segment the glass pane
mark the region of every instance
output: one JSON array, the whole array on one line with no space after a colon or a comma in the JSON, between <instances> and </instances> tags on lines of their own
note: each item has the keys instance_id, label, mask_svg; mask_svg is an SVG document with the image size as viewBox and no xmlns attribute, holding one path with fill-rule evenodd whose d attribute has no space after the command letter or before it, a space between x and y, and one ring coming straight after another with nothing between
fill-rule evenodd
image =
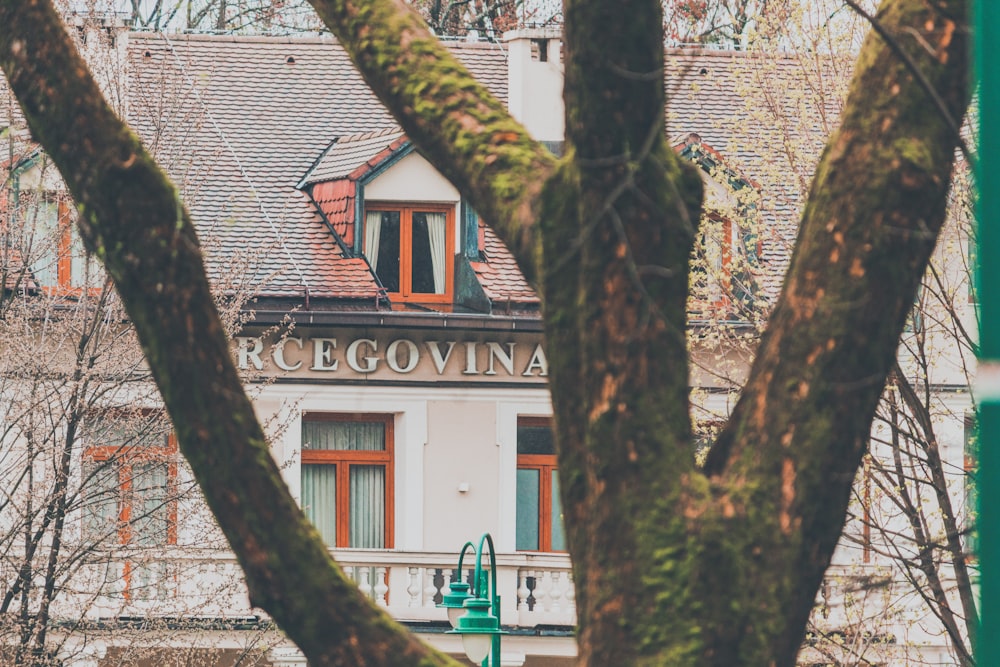
<instances>
[{"instance_id":1,"label":"glass pane","mask_svg":"<svg viewBox=\"0 0 1000 667\"><path fill-rule=\"evenodd\" d=\"M302 469L302 505L307 516L317 529L326 544L331 547L336 546L336 465L315 465L303 464Z\"/></svg>"},{"instance_id":2,"label":"glass pane","mask_svg":"<svg viewBox=\"0 0 1000 667\"><path fill-rule=\"evenodd\" d=\"M444 213L414 212L412 216L411 234L412 248L411 279L411 292L423 294L443 294L445 290L446 252L446 217Z\"/></svg>"},{"instance_id":3,"label":"glass pane","mask_svg":"<svg viewBox=\"0 0 1000 667\"><path fill-rule=\"evenodd\" d=\"M100 285L101 279L99 271L99 264L94 257L88 255L75 227L71 231L72 236L70 269L71 267L70 284L74 287L95 287Z\"/></svg>"},{"instance_id":4,"label":"glass pane","mask_svg":"<svg viewBox=\"0 0 1000 667\"><path fill-rule=\"evenodd\" d=\"M161 423L157 423L153 418L145 415L125 414L116 420L114 416L108 416L106 420L93 424L89 431L90 444L96 446L122 448L157 447L167 447L169 443L169 434Z\"/></svg>"},{"instance_id":5,"label":"glass pane","mask_svg":"<svg viewBox=\"0 0 1000 667\"><path fill-rule=\"evenodd\" d=\"M302 439L304 449L319 450L358 451L385 451L385 422L349 422L327 421L311 421L305 420L303 424Z\"/></svg>"},{"instance_id":6,"label":"glass pane","mask_svg":"<svg viewBox=\"0 0 1000 667\"><path fill-rule=\"evenodd\" d=\"M390 292L400 292L400 214L396 211L383 211L381 215L381 225L378 237L378 242L376 266L376 274L384 287Z\"/></svg>"},{"instance_id":7,"label":"glass pane","mask_svg":"<svg viewBox=\"0 0 1000 667\"><path fill-rule=\"evenodd\" d=\"M129 592L134 599L141 600L165 599L170 593L171 585L176 579L176 568L172 568L169 562L156 560L155 557L142 561L131 560L131 574L129 584Z\"/></svg>"},{"instance_id":8,"label":"glass pane","mask_svg":"<svg viewBox=\"0 0 1000 667\"><path fill-rule=\"evenodd\" d=\"M550 426L530 426L518 425L517 430L517 454L546 454L550 455L555 454L553 433Z\"/></svg>"},{"instance_id":9,"label":"glass pane","mask_svg":"<svg viewBox=\"0 0 1000 667\"><path fill-rule=\"evenodd\" d=\"M517 469L516 509L516 549L534 551L539 549L540 495L540 471L536 469Z\"/></svg>"},{"instance_id":10,"label":"glass pane","mask_svg":"<svg viewBox=\"0 0 1000 667\"><path fill-rule=\"evenodd\" d=\"M353 548L384 548L386 527L385 494L385 471L384 466L351 465L350 470L350 497L349 546Z\"/></svg>"},{"instance_id":11,"label":"glass pane","mask_svg":"<svg viewBox=\"0 0 1000 667\"><path fill-rule=\"evenodd\" d=\"M114 462L106 461L99 462L87 461L83 467L85 486L83 497L84 507L84 533L87 540L98 542L108 540L117 541L117 528L119 512L119 490L118 467Z\"/></svg>"},{"instance_id":12,"label":"glass pane","mask_svg":"<svg viewBox=\"0 0 1000 667\"><path fill-rule=\"evenodd\" d=\"M58 282L58 264L61 242L61 235L58 222L58 203L42 194L32 193L25 209L25 226L23 231L32 272L37 283L44 287L55 287Z\"/></svg>"},{"instance_id":13,"label":"glass pane","mask_svg":"<svg viewBox=\"0 0 1000 667\"><path fill-rule=\"evenodd\" d=\"M146 462L132 464L132 504L131 509L132 543L141 546L156 546L168 544L169 519L168 502L168 485L169 465L164 462Z\"/></svg>"},{"instance_id":14,"label":"glass pane","mask_svg":"<svg viewBox=\"0 0 1000 667\"><path fill-rule=\"evenodd\" d=\"M551 534L551 551L566 551L563 515L561 507L561 502L559 491L558 470L551 470L551 515L552 519Z\"/></svg>"}]
</instances>

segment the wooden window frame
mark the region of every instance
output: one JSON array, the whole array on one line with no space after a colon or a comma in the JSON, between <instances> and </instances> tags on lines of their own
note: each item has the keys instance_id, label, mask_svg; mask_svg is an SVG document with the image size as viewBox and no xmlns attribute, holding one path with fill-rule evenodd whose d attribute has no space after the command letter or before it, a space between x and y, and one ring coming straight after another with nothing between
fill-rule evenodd
<instances>
[{"instance_id":1,"label":"wooden window frame","mask_svg":"<svg viewBox=\"0 0 1000 667\"><path fill-rule=\"evenodd\" d=\"M721 275L715 277L711 275L709 267L705 266L706 294L700 295L695 292L692 300L695 311L717 311L727 309L732 303L732 258L735 228L731 218L712 211L705 216L721 225L720 254L720 269ZM707 231L702 228L700 237L696 243L695 254L700 251L698 247ZM714 279L718 281L718 293L712 294L711 283Z\"/></svg>"},{"instance_id":2,"label":"wooden window frame","mask_svg":"<svg viewBox=\"0 0 1000 667\"><path fill-rule=\"evenodd\" d=\"M158 462L167 464L167 528L166 545L177 545L177 501L178 449L176 437L172 431L166 437L166 443L161 446L127 445L90 445L84 448L83 458L85 462L101 463L112 462L118 477L118 510L116 544L125 548L133 545L132 518L134 498L132 491L132 466L138 463ZM124 597L130 600L134 565L131 559L125 559L123 565Z\"/></svg>"},{"instance_id":3,"label":"wooden window frame","mask_svg":"<svg viewBox=\"0 0 1000 667\"><path fill-rule=\"evenodd\" d=\"M552 547L552 528L553 524L552 507L552 473L558 471L557 454L525 454L517 453L517 470L539 470L539 504L538 525L539 545L537 550L529 550L519 549L519 551L560 553L565 551L554 551ZM542 427L553 428L553 420L548 417L535 417L519 416L517 422L517 427Z\"/></svg>"},{"instance_id":4,"label":"wooden window frame","mask_svg":"<svg viewBox=\"0 0 1000 667\"><path fill-rule=\"evenodd\" d=\"M39 290L46 294L58 296L80 297L85 293L91 296L100 295L101 287L88 287L73 285L73 241L74 219L72 212L71 201L66 193L58 191L46 191L38 193L38 203L49 202L56 204L56 225L58 232L58 237L56 247L56 279L53 285L38 285ZM87 254L85 253L82 260L87 261Z\"/></svg>"},{"instance_id":5,"label":"wooden window frame","mask_svg":"<svg viewBox=\"0 0 1000 667\"><path fill-rule=\"evenodd\" d=\"M399 292L387 292L390 300L419 303L449 303L453 302L454 282L455 229L455 206L447 204L411 202L401 203L379 202L365 202L363 221L366 221L368 212L380 211L400 213L400 231ZM445 213L445 289L443 294L413 293L411 284L412 278L412 215L416 213ZM363 230L359 236L363 247L365 234ZM363 251L367 254L367 247Z\"/></svg>"},{"instance_id":6,"label":"wooden window frame","mask_svg":"<svg viewBox=\"0 0 1000 667\"><path fill-rule=\"evenodd\" d=\"M301 449L301 465L336 465L336 543L333 548L350 548L350 466L355 465L382 465L385 470L385 524L384 549L394 549L394 415L382 413L341 413L307 412L302 415L302 422L328 422L383 423L385 428L385 449L381 451L323 450Z\"/></svg>"}]
</instances>

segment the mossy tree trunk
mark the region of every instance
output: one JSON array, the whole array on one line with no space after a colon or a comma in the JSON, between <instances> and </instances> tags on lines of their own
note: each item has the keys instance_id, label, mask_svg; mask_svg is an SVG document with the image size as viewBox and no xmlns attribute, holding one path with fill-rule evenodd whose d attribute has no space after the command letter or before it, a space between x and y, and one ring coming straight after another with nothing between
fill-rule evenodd
<instances>
[{"instance_id":1,"label":"mossy tree trunk","mask_svg":"<svg viewBox=\"0 0 1000 667\"><path fill-rule=\"evenodd\" d=\"M683 166L665 143L661 6L656 0L567 0L565 45L567 156L558 163L534 142L433 38L402 0L311 0L373 88L429 159L464 192L503 238L543 299L563 498L577 589L581 665L794 665L811 605L844 523L849 493L904 320L942 223L957 133L932 104L920 80L878 36L865 42L840 130L831 138L816 173L788 276L739 402L701 470L695 465L689 413L686 332L687 265L699 215L702 185L697 174ZM185 452L248 577L253 602L272 614L315 664L437 664L441 661L368 606L330 563L319 540L284 489L240 386L206 286L195 234L172 186L101 100L46 4L0 1L0 59L36 135L54 157L81 206L83 237L107 264L135 323ZM877 17L954 117L961 120L968 103L966 0L887 0Z\"/></svg>"},{"instance_id":2,"label":"mossy tree trunk","mask_svg":"<svg viewBox=\"0 0 1000 667\"><path fill-rule=\"evenodd\" d=\"M194 227L175 189L136 138L110 109L73 46L50 2L7 0L0 2L0 62L34 135L54 160L80 208L80 231L86 246L101 259L119 291L170 415L182 451L246 575L252 604L266 610L306 654L311 664L337 666L456 665L453 661L427 647L368 601L334 563L322 541L287 490L239 378L207 280Z\"/></svg>"}]
</instances>

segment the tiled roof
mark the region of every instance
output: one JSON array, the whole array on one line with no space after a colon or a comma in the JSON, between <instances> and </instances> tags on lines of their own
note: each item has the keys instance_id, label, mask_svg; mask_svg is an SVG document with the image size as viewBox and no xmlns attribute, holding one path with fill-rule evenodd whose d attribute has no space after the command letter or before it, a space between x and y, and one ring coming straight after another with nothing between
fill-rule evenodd
<instances>
[{"instance_id":1,"label":"tiled roof","mask_svg":"<svg viewBox=\"0 0 1000 667\"><path fill-rule=\"evenodd\" d=\"M357 182L346 178L342 178L337 180L318 183L311 188L312 197L336 232L348 247L354 243L355 205Z\"/></svg>"},{"instance_id":2,"label":"tiled roof","mask_svg":"<svg viewBox=\"0 0 1000 667\"><path fill-rule=\"evenodd\" d=\"M669 51L666 60L667 125L670 142L675 145L693 132L724 156L725 163L759 187L763 270L758 282L768 296L776 296L787 267L798 226L799 216L811 176L826 137L835 128L851 63L828 57L784 55L685 49Z\"/></svg>"},{"instance_id":3,"label":"tiled roof","mask_svg":"<svg viewBox=\"0 0 1000 667\"><path fill-rule=\"evenodd\" d=\"M347 137L335 141L324 153L299 185L309 190L314 200L336 232L348 247L354 243L355 202L358 182L390 157L409 145L409 141L398 127Z\"/></svg>"},{"instance_id":4,"label":"tiled roof","mask_svg":"<svg viewBox=\"0 0 1000 667\"><path fill-rule=\"evenodd\" d=\"M495 97L506 105L508 92L508 85L507 56L505 47L497 43L489 42L462 42L448 42L447 46L458 59Z\"/></svg>"},{"instance_id":5,"label":"tiled roof","mask_svg":"<svg viewBox=\"0 0 1000 667\"><path fill-rule=\"evenodd\" d=\"M343 50L329 37L168 36L135 32L128 37L127 118L182 191L210 256L209 266L216 284L242 283L255 285L260 296L309 295L335 299L373 299L379 290L365 260L346 257L303 186L308 186L328 221L347 244L353 243L355 180L407 141L394 121L370 91ZM797 58L714 51L680 50L668 52L665 78L668 138L675 144L693 132L718 151L726 165L760 186L764 271L759 280L769 295L777 292L794 241L800 208L822 141L837 119L847 64L831 59L807 62ZM496 302L537 303L510 255L490 230L483 232L484 261L473 265L488 296ZM506 54L501 44L456 42L448 46L501 101L507 98Z\"/></svg>"},{"instance_id":6,"label":"tiled roof","mask_svg":"<svg viewBox=\"0 0 1000 667\"><path fill-rule=\"evenodd\" d=\"M480 222L480 229L485 262L472 262L472 266L478 277L488 297L495 302L509 301L515 303L538 303L537 296L527 283L517 266L513 256L491 229Z\"/></svg>"},{"instance_id":7,"label":"tiled roof","mask_svg":"<svg viewBox=\"0 0 1000 667\"><path fill-rule=\"evenodd\" d=\"M403 147L408 142L399 127L395 127L347 137L334 141L302 181L303 186L320 182L344 178L357 181L397 150Z\"/></svg>"},{"instance_id":8,"label":"tiled roof","mask_svg":"<svg viewBox=\"0 0 1000 667\"><path fill-rule=\"evenodd\" d=\"M332 38L182 36L136 33L129 35L129 121L180 188L209 254L210 273L218 285L231 283L228 272L242 272L243 284L256 284L260 296L310 295L331 298L375 298L379 287L363 259L346 258L306 193L296 188L310 170L309 183L350 173L384 157L380 153L404 140L393 119L372 94L343 51ZM506 101L507 90L505 53L498 45L455 43L449 47L495 95ZM313 192L332 225L349 243L353 218L353 187L328 185Z\"/></svg>"}]
</instances>

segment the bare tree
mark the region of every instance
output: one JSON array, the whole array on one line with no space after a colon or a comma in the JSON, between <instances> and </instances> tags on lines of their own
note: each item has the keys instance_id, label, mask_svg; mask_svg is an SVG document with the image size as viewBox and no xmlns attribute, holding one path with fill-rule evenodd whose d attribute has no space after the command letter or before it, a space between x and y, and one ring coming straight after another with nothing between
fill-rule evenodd
<instances>
[{"instance_id":1,"label":"bare tree","mask_svg":"<svg viewBox=\"0 0 1000 667\"><path fill-rule=\"evenodd\" d=\"M688 264L701 208L701 178L681 163L664 139L662 7L651 0L617 3L581 0L566 7L567 158L559 162L529 137L427 32L420 20L391 0L312 0L315 7L408 134L498 232L543 300L563 499L576 586L582 664L794 665L813 603L843 526L854 480L898 340L943 220L958 129L926 101L932 92L952 118L962 118L968 103L965 1L887 0L879 16L882 29L907 45L905 63L877 34L867 38L840 123L818 165L787 277L739 401L700 469L696 463L688 399L687 324ZM0 61L33 131L51 154L82 208L81 233L114 278L176 428L180 445L247 576L252 600L275 618L315 664L446 664L448 660L424 647L367 602L338 569L283 485L235 369L209 290L194 229L172 186L104 103L48 3L0 2Z\"/></svg>"},{"instance_id":2,"label":"bare tree","mask_svg":"<svg viewBox=\"0 0 1000 667\"><path fill-rule=\"evenodd\" d=\"M113 285L77 236L74 203L47 155L18 128L24 120L6 103L3 130L4 171L0 187L0 339L4 348L0 360L0 575L0 661L29 666L55 665L93 649L90 627L101 617L130 616L137 605L170 599L175 612L194 617L204 613L211 598L244 594L241 578L216 579L201 597L179 595L179 587L199 561L169 555L182 547L196 553L224 549L224 539L206 513L191 475L184 465L142 353ZM102 631L137 656L155 651L168 633L125 626ZM229 326L238 327L244 296L239 280L221 281ZM266 631L250 635L250 642L262 640ZM142 640L131 648L130 634ZM237 261L236 272L248 268Z\"/></svg>"}]
</instances>

